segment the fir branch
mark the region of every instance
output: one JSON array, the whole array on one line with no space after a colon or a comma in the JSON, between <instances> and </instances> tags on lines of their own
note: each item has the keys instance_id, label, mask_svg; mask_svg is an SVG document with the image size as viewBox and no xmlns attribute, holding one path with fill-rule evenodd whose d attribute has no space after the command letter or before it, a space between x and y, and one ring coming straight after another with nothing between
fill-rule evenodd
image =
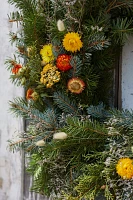
<instances>
[{"instance_id":1,"label":"fir branch","mask_svg":"<svg viewBox=\"0 0 133 200\"><path fill-rule=\"evenodd\" d=\"M22 138L16 141L17 142L11 141L12 142L8 141L10 142L9 146L10 150L11 150L18 146L20 147L20 145L23 146L23 142L24 143L28 141L32 141L31 140L35 139L36 136L29 136L31 137L23 138Z\"/></svg>"},{"instance_id":2,"label":"fir branch","mask_svg":"<svg viewBox=\"0 0 133 200\"><path fill-rule=\"evenodd\" d=\"M68 117L67 120L67 124L71 126L69 127L65 127L68 128L68 132L69 130L72 135L73 131L77 130L76 135L74 135L74 137L77 136L82 133L86 134L87 131L89 133L89 137L91 133L93 138L93 135L95 138L95 134L94 136L93 133L97 133L99 135L107 136L107 131L104 125L102 126L97 122L96 121L90 122L92 121L88 120L82 122L82 121L80 122L78 118L74 117L76 118L72 117L74 118L69 117L71 118ZM83 136L82 134L82 138L84 138Z\"/></svg>"},{"instance_id":3,"label":"fir branch","mask_svg":"<svg viewBox=\"0 0 133 200\"><path fill-rule=\"evenodd\" d=\"M70 113L74 115L78 115L79 113L78 108L76 104L77 103L73 101L73 102L69 99L67 95L60 92L55 92L53 97L54 101L55 104L58 105L59 108L64 112L69 114Z\"/></svg>"},{"instance_id":4,"label":"fir branch","mask_svg":"<svg viewBox=\"0 0 133 200\"><path fill-rule=\"evenodd\" d=\"M112 37L114 38L115 42L119 43L120 44L124 43L128 38L128 35L132 33L133 33L133 28L131 26L133 22L133 20L132 19L128 20L128 18L118 18L112 21L113 24L112 25Z\"/></svg>"},{"instance_id":5,"label":"fir branch","mask_svg":"<svg viewBox=\"0 0 133 200\"><path fill-rule=\"evenodd\" d=\"M129 0L127 1L117 1L115 0L113 1L109 4L106 12L108 13L114 9L124 7L132 7L133 6L133 2Z\"/></svg>"},{"instance_id":6,"label":"fir branch","mask_svg":"<svg viewBox=\"0 0 133 200\"><path fill-rule=\"evenodd\" d=\"M68 76L71 77L76 77L80 76L82 72L82 66L83 68L82 63L82 62L78 56L73 56L71 60L70 61L71 66L73 66L73 69L69 71Z\"/></svg>"},{"instance_id":7,"label":"fir branch","mask_svg":"<svg viewBox=\"0 0 133 200\"><path fill-rule=\"evenodd\" d=\"M20 11L21 9L24 14L33 12L33 14L36 10L37 2L36 0L8 0L8 3L12 5L14 4L16 7L17 9L18 7Z\"/></svg>"},{"instance_id":8,"label":"fir branch","mask_svg":"<svg viewBox=\"0 0 133 200\"><path fill-rule=\"evenodd\" d=\"M22 12L15 11L17 12L12 12L9 16L8 14L9 22L19 22L23 21L23 17L21 13Z\"/></svg>"},{"instance_id":9,"label":"fir branch","mask_svg":"<svg viewBox=\"0 0 133 200\"><path fill-rule=\"evenodd\" d=\"M31 107L30 106L27 101L26 101L22 98L18 98L14 99L14 102L10 102L11 109L10 110L15 114L17 115L15 116L20 116L24 117L29 120L33 120L32 121L37 123L41 122L44 128L45 127L47 129L52 129L52 130L56 129L56 125L57 121L55 112L54 110L49 108L44 112L40 112L40 111L35 109Z\"/></svg>"},{"instance_id":10,"label":"fir branch","mask_svg":"<svg viewBox=\"0 0 133 200\"><path fill-rule=\"evenodd\" d=\"M29 115L28 110L29 112L28 106L28 102L23 99L24 98L19 97L15 99L14 98L14 102L12 101L8 102L10 103L10 109L17 117L20 116L25 117L29 119Z\"/></svg>"},{"instance_id":11,"label":"fir branch","mask_svg":"<svg viewBox=\"0 0 133 200\"><path fill-rule=\"evenodd\" d=\"M97 119L101 121L102 121L110 117L111 116L108 110L105 109L105 105L103 105L103 103L98 104L100 105L95 106L91 105L87 108L87 112L92 118Z\"/></svg>"}]
</instances>

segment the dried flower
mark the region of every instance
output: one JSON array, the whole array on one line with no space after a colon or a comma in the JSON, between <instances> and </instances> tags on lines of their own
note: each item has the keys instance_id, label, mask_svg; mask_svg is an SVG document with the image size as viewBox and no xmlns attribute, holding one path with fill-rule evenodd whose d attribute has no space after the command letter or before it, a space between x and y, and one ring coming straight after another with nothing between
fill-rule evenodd
<instances>
[{"instance_id":1,"label":"dried flower","mask_svg":"<svg viewBox=\"0 0 133 200\"><path fill-rule=\"evenodd\" d=\"M52 45L50 44L46 45L44 45L42 49L40 51L41 57L42 55L42 60L47 63L48 63L54 60L54 58L52 50Z\"/></svg>"},{"instance_id":2,"label":"dried flower","mask_svg":"<svg viewBox=\"0 0 133 200\"><path fill-rule=\"evenodd\" d=\"M78 78L75 77L69 80L67 85L68 89L69 90L73 93L79 94L84 90L85 86L85 85L84 81Z\"/></svg>"},{"instance_id":3,"label":"dried flower","mask_svg":"<svg viewBox=\"0 0 133 200\"><path fill-rule=\"evenodd\" d=\"M27 91L26 95L26 99L29 100L31 99L35 101L37 100L39 96L38 93L33 90L34 89L29 88Z\"/></svg>"},{"instance_id":4,"label":"dried flower","mask_svg":"<svg viewBox=\"0 0 133 200\"><path fill-rule=\"evenodd\" d=\"M58 56L57 59L56 64L57 68L58 68L62 71L67 71L73 67L70 65L70 61L71 57L70 55L62 54Z\"/></svg>"},{"instance_id":5,"label":"dried flower","mask_svg":"<svg viewBox=\"0 0 133 200\"><path fill-rule=\"evenodd\" d=\"M97 32L101 32L103 29L103 27L98 28L100 27L98 26L91 26L91 28L94 32L95 29Z\"/></svg>"},{"instance_id":6,"label":"dried flower","mask_svg":"<svg viewBox=\"0 0 133 200\"><path fill-rule=\"evenodd\" d=\"M32 96L31 96L34 91L32 91L34 90L30 88L27 90L26 97L27 100L32 99Z\"/></svg>"},{"instance_id":7,"label":"dried flower","mask_svg":"<svg viewBox=\"0 0 133 200\"><path fill-rule=\"evenodd\" d=\"M131 179L133 176L133 160L129 158L123 158L119 159L119 160L116 166L117 173L124 179Z\"/></svg>"},{"instance_id":8,"label":"dried flower","mask_svg":"<svg viewBox=\"0 0 133 200\"><path fill-rule=\"evenodd\" d=\"M59 133L55 133L53 136L53 140L54 138L56 140L57 139L58 141L58 139L61 140L66 139L67 138L67 134L64 132L57 132Z\"/></svg>"},{"instance_id":9,"label":"dried flower","mask_svg":"<svg viewBox=\"0 0 133 200\"><path fill-rule=\"evenodd\" d=\"M35 102L39 97L38 93L34 91L31 96L32 96L32 98Z\"/></svg>"},{"instance_id":10,"label":"dried flower","mask_svg":"<svg viewBox=\"0 0 133 200\"><path fill-rule=\"evenodd\" d=\"M63 40L63 44L64 48L68 51L74 52L79 51L82 47L83 46L82 42L80 38L81 38L78 33L72 32L70 32L66 34Z\"/></svg>"},{"instance_id":11,"label":"dried flower","mask_svg":"<svg viewBox=\"0 0 133 200\"><path fill-rule=\"evenodd\" d=\"M25 74L25 73L27 69L24 65L23 67L20 68L17 74L20 76L21 75Z\"/></svg>"},{"instance_id":12,"label":"dried flower","mask_svg":"<svg viewBox=\"0 0 133 200\"><path fill-rule=\"evenodd\" d=\"M36 142L36 146L43 147L41 146L45 146L45 144L44 140L40 140Z\"/></svg>"},{"instance_id":13,"label":"dried flower","mask_svg":"<svg viewBox=\"0 0 133 200\"><path fill-rule=\"evenodd\" d=\"M41 75L40 82L44 84L47 88L51 88L54 84L55 83L59 82L60 80L60 73L57 69L55 65L54 67L52 64L47 64L43 69L41 73Z\"/></svg>"},{"instance_id":14,"label":"dried flower","mask_svg":"<svg viewBox=\"0 0 133 200\"><path fill-rule=\"evenodd\" d=\"M58 20L57 22L57 26L59 31L64 31L65 29L65 28L64 24L62 20Z\"/></svg>"},{"instance_id":15,"label":"dried flower","mask_svg":"<svg viewBox=\"0 0 133 200\"><path fill-rule=\"evenodd\" d=\"M19 70L23 67L19 64L17 64L15 63L13 68L12 69L12 73L14 74L18 74Z\"/></svg>"}]
</instances>

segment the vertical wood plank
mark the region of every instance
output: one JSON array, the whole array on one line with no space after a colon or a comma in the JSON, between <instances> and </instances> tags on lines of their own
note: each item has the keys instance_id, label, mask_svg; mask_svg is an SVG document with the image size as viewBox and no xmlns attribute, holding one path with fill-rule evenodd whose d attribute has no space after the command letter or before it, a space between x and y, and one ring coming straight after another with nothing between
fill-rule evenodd
<instances>
[{"instance_id":1,"label":"vertical wood plank","mask_svg":"<svg viewBox=\"0 0 133 200\"><path fill-rule=\"evenodd\" d=\"M22 169L22 155L19 153L11 153L7 147L8 143L7 140L11 139L13 135L14 137L17 135L17 130L21 130L23 129L23 125L22 120L14 118L12 114L10 113L9 112L9 100L13 100L14 97L23 95L23 92L21 88L16 87L10 82L9 77L10 75L5 66L4 63L7 58L8 57L12 57L13 55L14 47L12 47L9 41L9 35L8 35L10 31L14 31L16 28L16 24L14 25L9 23L7 14L10 14L14 9L13 7L8 4L7 0L0 0L1 5L0 8L0 200L22 200L23 198L23 194L22 196L23 191L22 182L23 184Z\"/></svg>"},{"instance_id":2,"label":"vertical wood plank","mask_svg":"<svg viewBox=\"0 0 133 200\"><path fill-rule=\"evenodd\" d=\"M123 48L122 59L122 108L127 109L133 109L133 36L129 36L129 39Z\"/></svg>"}]
</instances>

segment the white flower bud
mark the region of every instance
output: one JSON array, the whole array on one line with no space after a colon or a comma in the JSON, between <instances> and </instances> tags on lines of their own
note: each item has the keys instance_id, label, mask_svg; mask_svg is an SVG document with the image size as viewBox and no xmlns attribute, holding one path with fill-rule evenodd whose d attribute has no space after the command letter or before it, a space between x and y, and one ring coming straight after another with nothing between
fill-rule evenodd
<instances>
[{"instance_id":1,"label":"white flower bud","mask_svg":"<svg viewBox=\"0 0 133 200\"><path fill-rule=\"evenodd\" d=\"M62 20L58 20L57 22L57 26L59 31L64 31L65 29L65 28L64 24Z\"/></svg>"},{"instance_id":2,"label":"white flower bud","mask_svg":"<svg viewBox=\"0 0 133 200\"><path fill-rule=\"evenodd\" d=\"M91 29L93 30L97 29L93 26L91 26Z\"/></svg>"},{"instance_id":3,"label":"white flower bud","mask_svg":"<svg viewBox=\"0 0 133 200\"><path fill-rule=\"evenodd\" d=\"M99 31L102 31L103 29L103 27L99 28Z\"/></svg>"},{"instance_id":4,"label":"white flower bud","mask_svg":"<svg viewBox=\"0 0 133 200\"><path fill-rule=\"evenodd\" d=\"M133 146L131 146L131 150L133 154Z\"/></svg>"},{"instance_id":5,"label":"white flower bud","mask_svg":"<svg viewBox=\"0 0 133 200\"><path fill-rule=\"evenodd\" d=\"M40 146L41 147L45 145L45 144L44 140L40 140L36 142L36 146Z\"/></svg>"},{"instance_id":6,"label":"white flower bud","mask_svg":"<svg viewBox=\"0 0 133 200\"><path fill-rule=\"evenodd\" d=\"M67 138L67 134L64 132L57 132L59 133L55 133L53 136L53 139L57 140L59 140L57 139L62 140Z\"/></svg>"}]
</instances>

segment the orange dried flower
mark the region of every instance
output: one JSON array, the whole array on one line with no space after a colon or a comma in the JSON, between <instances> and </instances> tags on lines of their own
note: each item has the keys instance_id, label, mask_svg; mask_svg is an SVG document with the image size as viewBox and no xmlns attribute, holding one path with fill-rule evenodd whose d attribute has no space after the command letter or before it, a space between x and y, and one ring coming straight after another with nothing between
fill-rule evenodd
<instances>
[{"instance_id":1,"label":"orange dried flower","mask_svg":"<svg viewBox=\"0 0 133 200\"><path fill-rule=\"evenodd\" d=\"M20 68L21 68L23 67L19 64L14 64L14 68L13 66L12 71L13 74L17 74Z\"/></svg>"},{"instance_id":2,"label":"orange dried flower","mask_svg":"<svg viewBox=\"0 0 133 200\"><path fill-rule=\"evenodd\" d=\"M58 56L57 59L56 64L57 68L58 68L62 71L67 71L73 67L70 65L70 61L71 57L70 55L62 54Z\"/></svg>"},{"instance_id":3,"label":"orange dried flower","mask_svg":"<svg viewBox=\"0 0 133 200\"><path fill-rule=\"evenodd\" d=\"M27 91L26 95L26 99L29 100L31 99L35 101L37 100L39 96L38 93L33 90L34 89L29 88Z\"/></svg>"},{"instance_id":4,"label":"orange dried flower","mask_svg":"<svg viewBox=\"0 0 133 200\"><path fill-rule=\"evenodd\" d=\"M27 90L26 97L27 100L32 99L32 95L34 91L32 91L34 90L30 88Z\"/></svg>"},{"instance_id":5,"label":"orange dried flower","mask_svg":"<svg viewBox=\"0 0 133 200\"><path fill-rule=\"evenodd\" d=\"M84 90L85 86L85 85L84 81L78 78L75 77L69 80L67 86L69 91L70 90L72 93L79 94Z\"/></svg>"}]
</instances>

